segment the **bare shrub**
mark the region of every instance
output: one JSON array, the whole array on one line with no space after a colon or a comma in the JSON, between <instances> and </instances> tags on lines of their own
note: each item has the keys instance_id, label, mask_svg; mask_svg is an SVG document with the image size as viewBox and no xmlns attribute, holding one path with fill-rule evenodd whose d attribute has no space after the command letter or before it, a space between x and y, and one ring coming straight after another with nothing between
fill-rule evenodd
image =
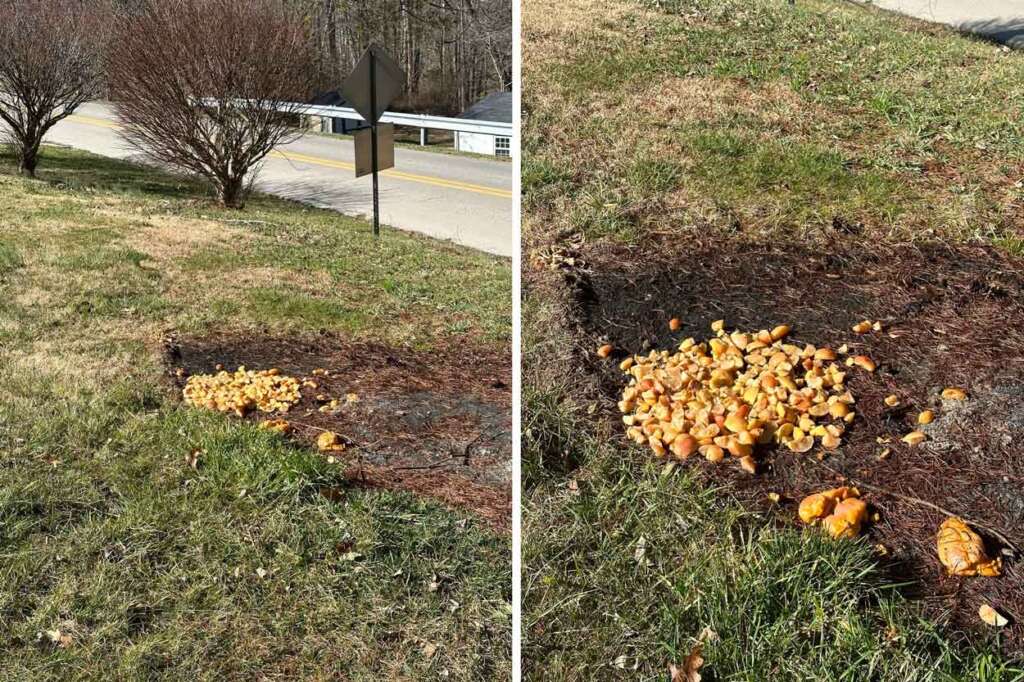
<instances>
[{"instance_id":1,"label":"bare shrub","mask_svg":"<svg viewBox=\"0 0 1024 682\"><path fill-rule=\"evenodd\" d=\"M109 18L108 6L99 0L0 0L0 118L7 128L5 137L13 148L22 174L34 176L38 161L40 145L46 133L57 123L73 113L78 106L96 95L100 86L102 57Z\"/></svg>"},{"instance_id":2,"label":"bare shrub","mask_svg":"<svg viewBox=\"0 0 1024 682\"><path fill-rule=\"evenodd\" d=\"M108 72L112 97L127 140L155 159L206 178L214 185L221 205L242 209L254 172L274 146L297 136L297 102L308 102L316 86L315 61L303 19L282 0L146 0L138 9L119 16L109 54Z\"/></svg>"}]
</instances>

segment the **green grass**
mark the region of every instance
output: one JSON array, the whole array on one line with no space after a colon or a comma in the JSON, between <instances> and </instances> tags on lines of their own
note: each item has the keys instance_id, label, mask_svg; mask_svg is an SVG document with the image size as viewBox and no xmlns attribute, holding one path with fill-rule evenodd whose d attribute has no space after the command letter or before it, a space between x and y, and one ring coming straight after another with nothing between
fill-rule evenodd
<instances>
[{"instance_id":1,"label":"green grass","mask_svg":"<svg viewBox=\"0 0 1024 682\"><path fill-rule=\"evenodd\" d=\"M633 241L670 223L682 232L694 224L724 227L738 221L749 233L815 235L836 217L862 224L878 238L915 240L935 238L999 242L1015 234L1014 185L1024 152L1024 133L1019 123L1024 113L1024 56L943 29L925 30L909 19L835 0L801 0L792 6L783 0L672 0L616 4L615 20L588 17L585 28L545 37L525 69L524 107L529 113L523 136L525 205L542 232L572 229L596 237ZM619 204L617 213L631 224L605 219L564 199L580 196ZM663 176L666 163L674 172L637 193L638 169Z\"/></svg>"},{"instance_id":2,"label":"green grass","mask_svg":"<svg viewBox=\"0 0 1024 682\"><path fill-rule=\"evenodd\" d=\"M859 226L858 240L977 242L1020 254L1018 167L1024 158L1024 55L852 3L817 0L675 0L599 3L535 0L524 5L524 116L523 147L524 229L528 242L548 250L566 249L592 269L613 253L629 264L629 252L656 253L663 241L685 242L690 235L826 245L851 237L832 228L836 222ZM591 416L606 399L572 351L593 342L580 339L559 276L530 268L524 273L523 368L524 658L527 679L665 679L669 663L680 663L699 641L704 641L705 680L1007 681L1024 679L1024 665L1001 655L999 633L979 633L972 640L924 617L921 602L907 598L879 566L867 540L835 542L744 508L728 487L711 488L678 469L669 472L624 444L617 429Z\"/></svg>"},{"instance_id":3,"label":"green grass","mask_svg":"<svg viewBox=\"0 0 1024 682\"><path fill-rule=\"evenodd\" d=\"M406 493L347 489L341 469L321 456L236 420L185 408L166 391L157 349L163 332L256 334L263 325L280 332L313 333L325 329L380 342L446 350L452 343L505 344L510 337L511 276L507 261L389 230L375 244L365 222L258 195L243 213L215 208L204 187L179 178L78 152L46 148L37 182L15 177L9 156L0 160L0 442L0 680L420 679L444 674L462 680L506 678L510 670L510 540L471 516ZM195 469L186 460L193 451L201 452ZM61 647L48 632L70 637Z\"/></svg>"},{"instance_id":4,"label":"green grass","mask_svg":"<svg viewBox=\"0 0 1024 682\"><path fill-rule=\"evenodd\" d=\"M18 250L14 247L0 240L0 275L8 274L20 267L22 263Z\"/></svg>"},{"instance_id":5,"label":"green grass","mask_svg":"<svg viewBox=\"0 0 1024 682\"><path fill-rule=\"evenodd\" d=\"M678 471L663 476L657 463L638 467L614 449L589 444L590 452L575 491L568 490L564 480L549 479L532 486L525 498L526 533L524 547L526 659L529 679L613 678L618 666L623 679L663 679L669 662L680 663L702 636L705 641L706 674L716 680L1017 680L1024 670L1004 663L987 645L965 649L948 642L937 627L924 620L876 571L870 546L863 541L834 542L820 534L778 529L756 515L745 513L728 495L700 484Z\"/></svg>"}]
</instances>

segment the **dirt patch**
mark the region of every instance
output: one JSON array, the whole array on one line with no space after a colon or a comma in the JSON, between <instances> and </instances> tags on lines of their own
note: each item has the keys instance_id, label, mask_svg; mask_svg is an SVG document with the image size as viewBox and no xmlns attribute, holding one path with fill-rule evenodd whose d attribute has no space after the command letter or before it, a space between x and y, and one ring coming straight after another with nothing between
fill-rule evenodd
<instances>
[{"instance_id":1,"label":"dirt patch","mask_svg":"<svg viewBox=\"0 0 1024 682\"><path fill-rule=\"evenodd\" d=\"M884 545L888 554L879 560L898 582L909 581L907 592L922 599L930 616L961 630L979 632L978 606L985 601L1011 616L1011 626L1003 630L1003 644L1012 652L1024 651L1024 576L1018 557L1024 545L1024 460L1018 454L1024 435L1024 267L986 248L906 247L832 248L813 251L767 246L709 244L675 238L674 243L654 243L645 251L611 246L583 250L559 261L567 285L567 300L578 339L577 358L594 379L606 407L603 415L622 433L615 405L625 381L615 362L597 360L594 350L599 343L612 342L619 357L653 348L673 348L686 336L708 338L711 321L724 318L729 328L760 329L791 323L795 341L836 347L848 342L852 351L868 354L880 365L877 373L851 372L849 385L857 399L858 416L846 433L842 447L819 462L816 449L806 455L771 449L763 456L764 472L752 478L734 467L689 461L717 484L725 480L749 505L769 510L767 491L782 492L785 501L780 520L794 523L796 502L804 495L847 479L861 485L880 520L866 531L870 543ZM1005 576L990 579L945 577L935 551L935 534L945 514L926 502L973 521L992 551L1004 557ZM899 437L913 429L917 413L928 406L936 411L937 421L924 428L930 440L914 449L900 443ZM886 333L857 336L849 328L861 319L883 320ZM950 385L965 386L971 396L963 404L940 400L939 391ZM685 324L676 334L668 330L667 319L679 316ZM881 460L878 438L888 438L891 455ZM891 409L882 400L894 392L902 403ZM652 456L638 447L637 456Z\"/></svg>"},{"instance_id":2,"label":"dirt patch","mask_svg":"<svg viewBox=\"0 0 1024 682\"><path fill-rule=\"evenodd\" d=\"M285 417L295 428L294 438L311 445L325 429L344 436L349 446L339 457L345 462L352 484L408 490L439 499L452 506L472 509L496 527L507 530L511 523L511 356L453 338L447 354L356 342L332 334L304 337L260 335L189 339L170 336L165 340L165 359L172 382L180 390L190 374L213 372L219 364L232 371L242 364L251 369L279 368L283 374L317 381L318 388L302 388L302 399ZM341 400L337 409L323 412L316 396L321 395ZM257 422L271 417L258 412L246 417ZM329 376L313 376L317 369L328 370ZM359 400L348 402L347 395L354 394Z\"/></svg>"}]
</instances>

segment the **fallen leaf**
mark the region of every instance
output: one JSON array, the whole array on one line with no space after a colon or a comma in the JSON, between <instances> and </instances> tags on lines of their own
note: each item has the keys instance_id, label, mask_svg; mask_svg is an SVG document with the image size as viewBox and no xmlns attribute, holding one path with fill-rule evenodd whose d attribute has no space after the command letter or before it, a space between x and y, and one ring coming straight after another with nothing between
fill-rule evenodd
<instances>
[{"instance_id":1,"label":"fallen leaf","mask_svg":"<svg viewBox=\"0 0 1024 682\"><path fill-rule=\"evenodd\" d=\"M698 639L702 641L712 642L716 642L720 640L718 633L708 626L705 627L700 634Z\"/></svg>"},{"instance_id":2,"label":"fallen leaf","mask_svg":"<svg viewBox=\"0 0 1024 682\"><path fill-rule=\"evenodd\" d=\"M636 548L634 554L635 561L639 564L644 562L646 551L647 541L645 536L641 536L637 542Z\"/></svg>"},{"instance_id":3,"label":"fallen leaf","mask_svg":"<svg viewBox=\"0 0 1024 682\"><path fill-rule=\"evenodd\" d=\"M71 645L72 641L71 635L58 629L46 631L46 633L51 642L62 648L66 648Z\"/></svg>"},{"instance_id":4,"label":"fallen leaf","mask_svg":"<svg viewBox=\"0 0 1024 682\"><path fill-rule=\"evenodd\" d=\"M702 677L698 670L703 666L704 662L702 655L703 643L698 643L693 648L680 667L672 663L669 667L671 682L700 682Z\"/></svg>"}]
</instances>

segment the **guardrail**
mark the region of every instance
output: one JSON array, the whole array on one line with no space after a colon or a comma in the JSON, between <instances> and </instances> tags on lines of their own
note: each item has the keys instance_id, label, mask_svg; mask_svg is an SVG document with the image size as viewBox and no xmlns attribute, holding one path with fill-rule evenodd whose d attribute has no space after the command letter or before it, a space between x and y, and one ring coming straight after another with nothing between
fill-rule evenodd
<instances>
[{"instance_id":1,"label":"guardrail","mask_svg":"<svg viewBox=\"0 0 1024 682\"><path fill-rule=\"evenodd\" d=\"M510 138L514 137L514 126L510 123L497 122L393 112L385 112L379 121L396 125L419 128L421 132L421 143L425 143L425 130L440 130L483 134ZM362 121L363 117L352 108L322 105L302 105L288 104L286 111L304 115L350 119Z\"/></svg>"}]
</instances>

